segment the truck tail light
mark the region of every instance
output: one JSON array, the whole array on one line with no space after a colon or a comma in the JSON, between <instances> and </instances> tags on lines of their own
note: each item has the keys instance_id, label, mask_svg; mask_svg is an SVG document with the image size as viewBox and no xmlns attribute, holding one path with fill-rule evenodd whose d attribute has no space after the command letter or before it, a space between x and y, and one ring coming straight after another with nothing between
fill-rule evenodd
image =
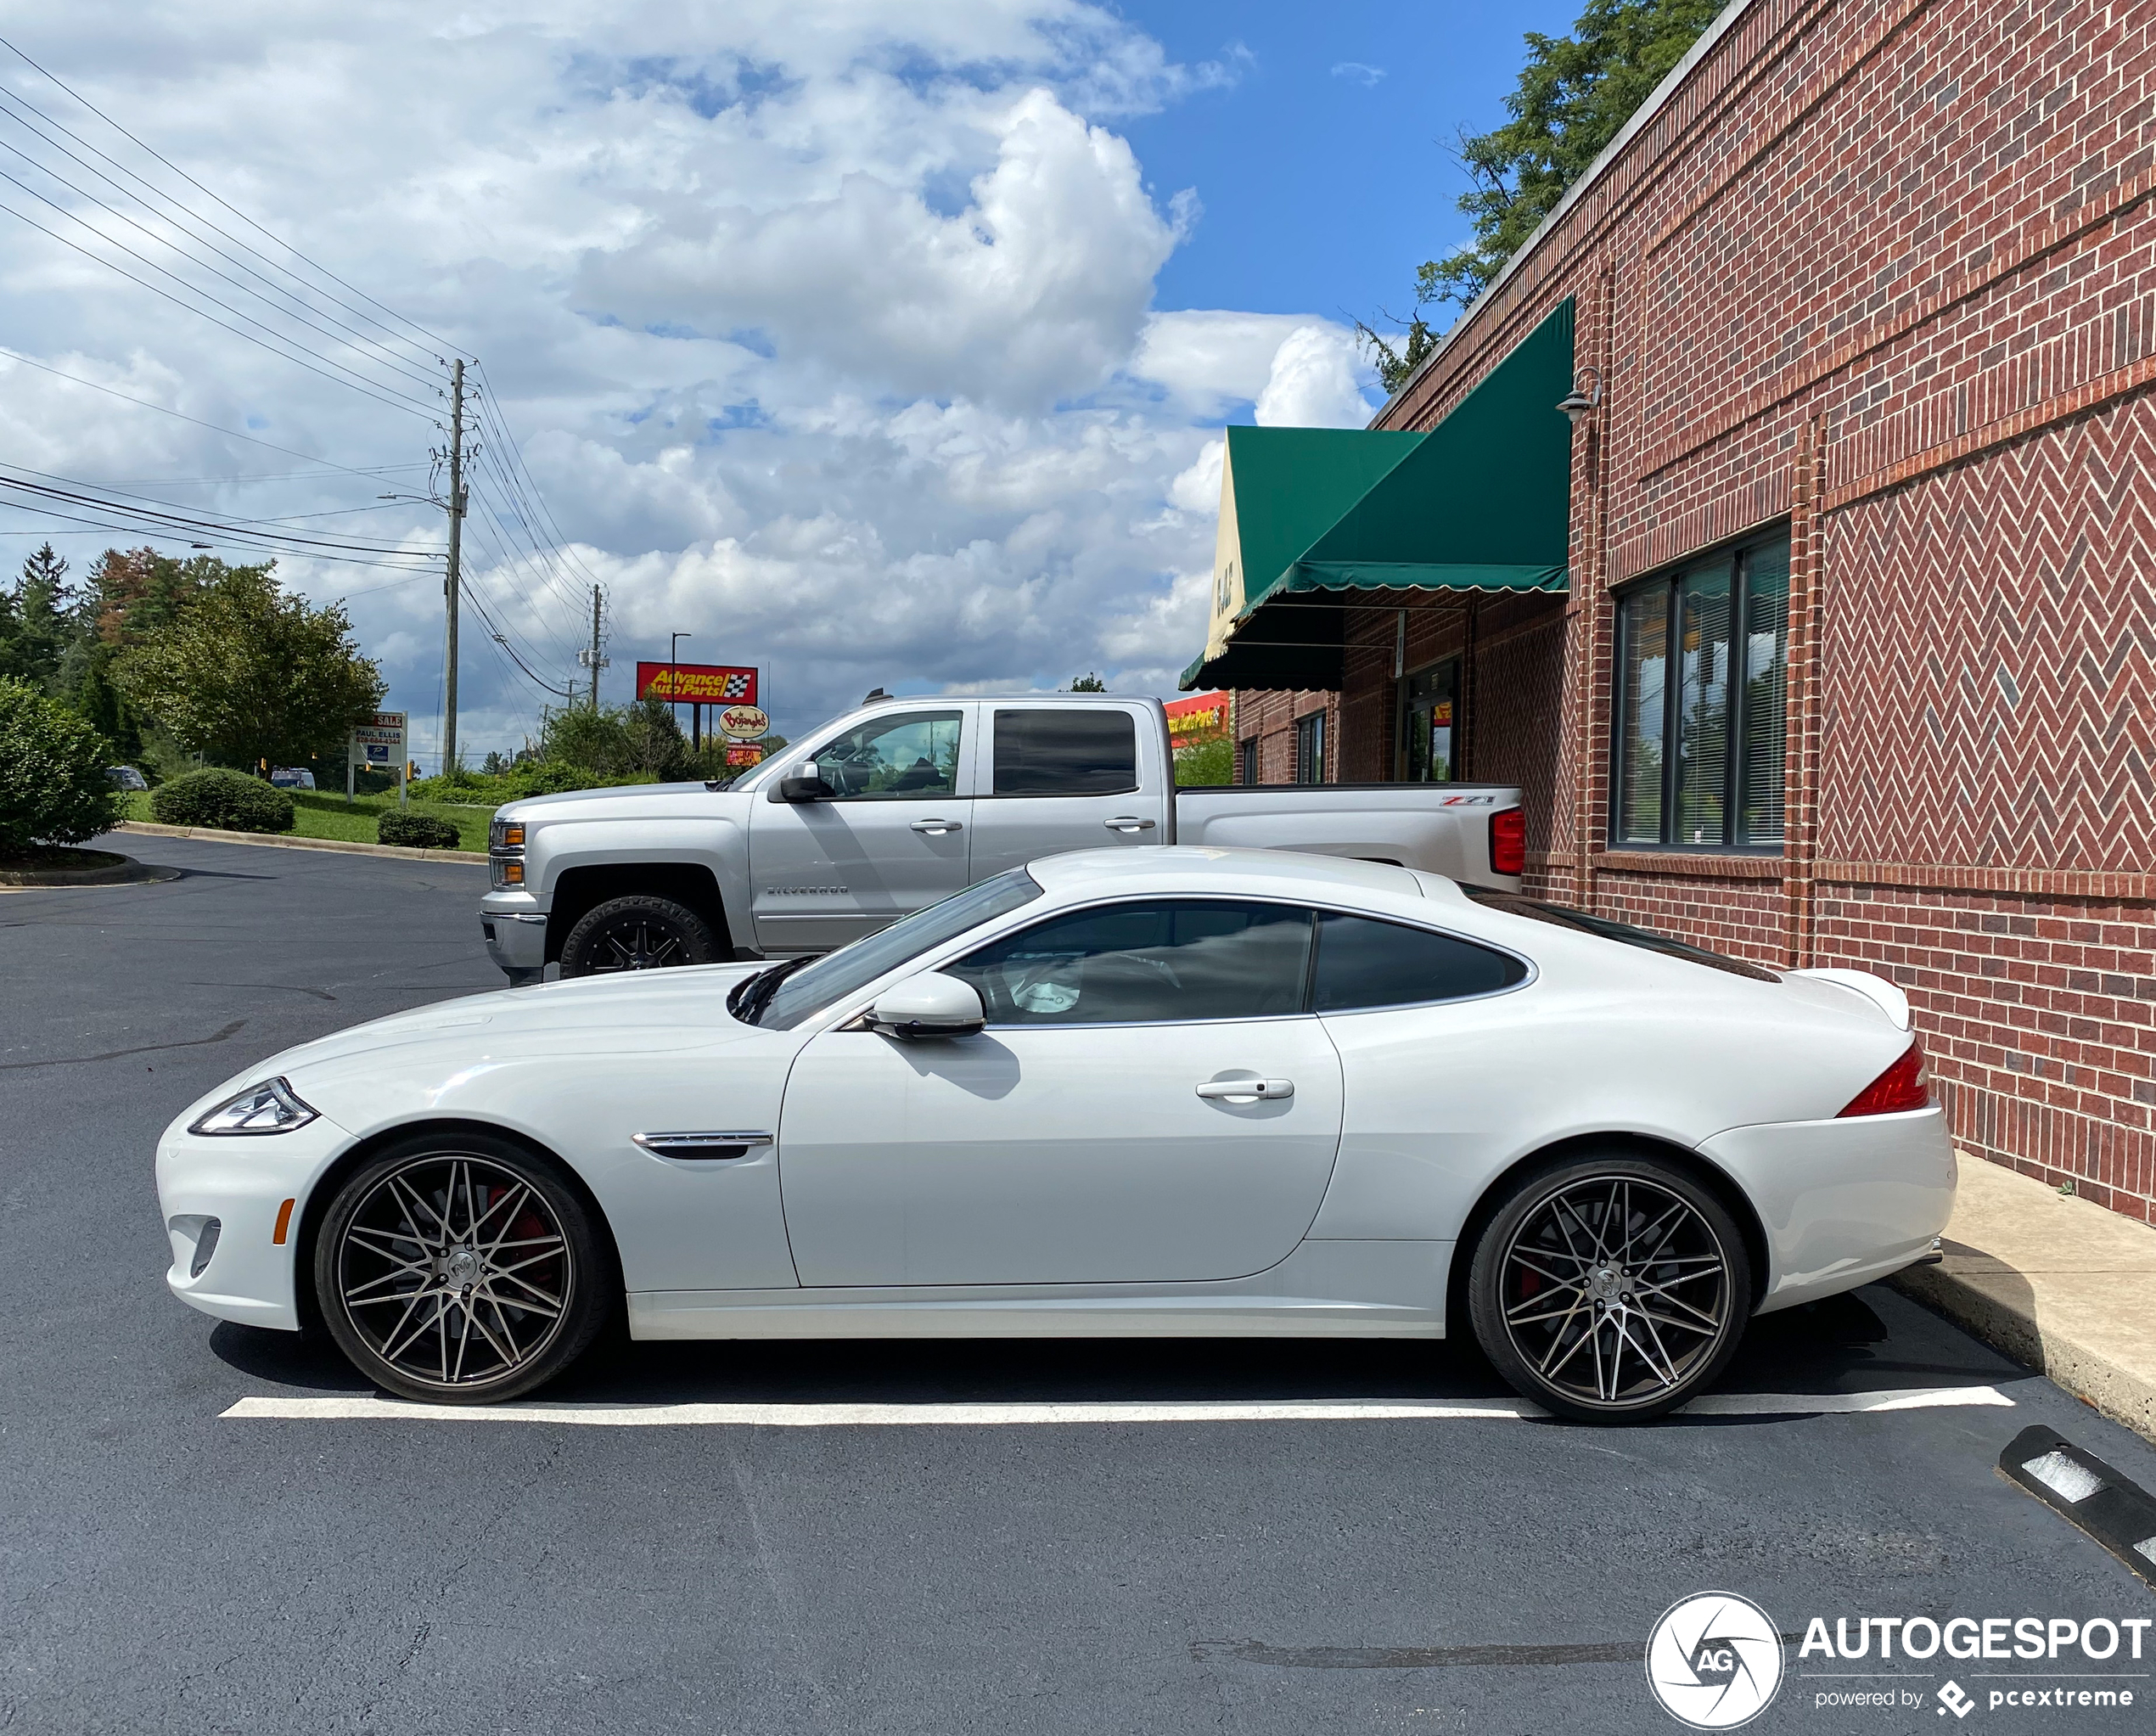
<instances>
[{"instance_id":1,"label":"truck tail light","mask_svg":"<svg viewBox=\"0 0 2156 1736\"><path fill-rule=\"evenodd\" d=\"M1524 874L1525 864L1525 829L1524 811L1517 807L1493 812L1489 822L1489 851L1492 872L1501 875L1519 876Z\"/></svg>"},{"instance_id":2,"label":"truck tail light","mask_svg":"<svg viewBox=\"0 0 2156 1736\"><path fill-rule=\"evenodd\" d=\"M1924 1058L1920 1042L1913 1040L1904 1053L1840 1111L1839 1118L1902 1112L1926 1109L1932 1101L1924 1074Z\"/></svg>"}]
</instances>

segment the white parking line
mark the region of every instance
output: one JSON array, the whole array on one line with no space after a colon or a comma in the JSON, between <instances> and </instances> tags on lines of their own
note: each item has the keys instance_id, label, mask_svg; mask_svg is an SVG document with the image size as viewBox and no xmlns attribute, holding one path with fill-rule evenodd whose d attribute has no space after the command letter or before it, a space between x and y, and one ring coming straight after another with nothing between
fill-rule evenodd
<instances>
[{"instance_id":1,"label":"white parking line","mask_svg":"<svg viewBox=\"0 0 2156 1736\"><path fill-rule=\"evenodd\" d=\"M1547 1413L1527 1404L1478 1404L1429 1401L1020 1402L948 1403L833 1402L443 1406L359 1395L332 1397L250 1396L238 1401L221 1415L240 1420L339 1420L544 1424L614 1427L716 1426L816 1428L834 1427L1394 1420L1459 1421L1539 1419ZM1678 1414L1697 1416L1759 1416L1874 1413L1945 1407L2013 1407L2013 1401L1992 1386L1963 1386L1842 1394L1726 1394L1702 1396Z\"/></svg>"}]
</instances>

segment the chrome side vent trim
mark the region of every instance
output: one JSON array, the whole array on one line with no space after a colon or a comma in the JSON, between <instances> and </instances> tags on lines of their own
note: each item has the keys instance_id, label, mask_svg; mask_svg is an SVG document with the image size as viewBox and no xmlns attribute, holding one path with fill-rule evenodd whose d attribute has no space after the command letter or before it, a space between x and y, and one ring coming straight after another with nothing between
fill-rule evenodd
<instances>
[{"instance_id":1,"label":"chrome side vent trim","mask_svg":"<svg viewBox=\"0 0 2156 1736\"><path fill-rule=\"evenodd\" d=\"M703 1160L728 1160L740 1158L753 1149L772 1144L774 1136L764 1132L742 1131L677 1131L633 1133L632 1143L657 1155L676 1159Z\"/></svg>"}]
</instances>

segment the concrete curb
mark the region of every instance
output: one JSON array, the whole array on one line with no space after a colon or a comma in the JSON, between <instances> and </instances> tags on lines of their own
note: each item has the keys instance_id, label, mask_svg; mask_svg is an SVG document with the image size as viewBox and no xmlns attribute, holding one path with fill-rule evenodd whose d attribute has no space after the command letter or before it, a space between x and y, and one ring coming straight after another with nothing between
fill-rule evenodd
<instances>
[{"instance_id":1,"label":"concrete curb","mask_svg":"<svg viewBox=\"0 0 2156 1736\"><path fill-rule=\"evenodd\" d=\"M2013 1359L2039 1372L2112 1420L2156 1442L2156 1230L2083 1200L2063 1197L2045 1184L1964 1153L1955 1214L1945 1232L1941 1264L1909 1268L1889 1279L1891 1285Z\"/></svg>"},{"instance_id":2,"label":"concrete curb","mask_svg":"<svg viewBox=\"0 0 2156 1736\"><path fill-rule=\"evenodd\" d=\"M146 864L122 854L115 862L101 868L35 871L0 870L0 890L21 890L74 887L96 887L156 883L178 878L180 870Z\"/></svg>"},{"instance_id":3,"label":"concrete curb","mask_svg":"<svg viewBox=\"0 0 2156 1736\"><path fill-rule=\"evenodd\" d=\"M485 865L489 859L485 852L424 849L345 840L239 832L206 828L177 827L129 821L121 823L112 829L120 833L317 851L410 860L443 861Z\"/></svg>"}]
</instances>

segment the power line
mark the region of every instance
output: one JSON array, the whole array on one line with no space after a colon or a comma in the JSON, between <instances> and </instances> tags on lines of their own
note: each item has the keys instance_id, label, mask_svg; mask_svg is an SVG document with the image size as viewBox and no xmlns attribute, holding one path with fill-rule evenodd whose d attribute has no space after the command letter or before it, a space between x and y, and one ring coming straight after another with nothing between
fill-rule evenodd
<instances>
[{"instance_id":1,"label":"power line","mask_svg":"<svg viewBox=\"0 0 2156 1736\"><path fill-rule=\"evenodd\" d=\"M0 149L8 151L68 190L194 266L259 301L281 317L296 319L334 344L354 340L379 351L384 362L394 372L424 386L433 386L432 378L418 373L376 340L328 315L323 316L330 324L321 324L310 317L317 311L269 278L236 261L230 261L284 299L295 304L300 311L295 313L278 306L261 290L206 262L184 247L68 179L19 148L0 139ZM0 177L44 202L113 245L120 247L169 277L173 275L90 223L77 212L72 211L2 170ZM117 189L155 216L160 216L138 197L121 188ZM201 243L219 257L230 261L230 256L210 244ZM201 239L182 227L181 232L191 241L199 242ZM339 338L331 325L347 334L346 339ZM187 285L197 294L205 294L197 285ZM248 317L232 309L239 317ZM185 282L175 276L174 281ZM99 177L109 182L110 177Z\"/></svg>"},{"instance_id":2,"label":"power line","mask_svg":"<svg viewBox=\"0 0 2156 1736\"><path fill-rule=\"evenodd\" d=\"M0 355L42 372L204 429L350 475L373 477L376 470L347 466L237 430L222 427L52 367L0 346ZM378 469L418 467L383 467Z\"/></svg>"},{"instance_id":3,"label":"power line","mask_svg":"<svg viewBox=\"0 0 2156 1736\"><path fill-rule=\"evenodd\" d=\"M437 349L446 350L453 347L445 340L403 315L399 314L362 290L328 270L269 231L245 213L239 211L209 188L197 180L110 117L105 115L74 88L25 53L9 40L0 37L0 44L70 97L82 108L97 117L160 163L211 199L219 205L267 239L323 277L347 289L391 318L418 333ZM393 329L356 309L340 302L350 311L393 335L396 335ZM244 246L269 264L276 263L245 243L238 241L236 238L227 235L226 239L233 239L236 244ZM150 183L129 171L133 178L157 191ZM208 223L208 219L202 219L209 228L217 228L216 225ZM160 191L160 195L173 203L167 195ZM96 149L78 138L88 149ZM226 233L221 228L216 229L221 235ZM411 342L407 338L400 341ZM77 137L70 132L69 137ZM60 126L56 121L53 125Z\"/></svg>"},{"instance_id":4,"label":"power line","mask_svg":"<svg viewBox=\"0 0 2156 1736\"><path fill-rule=\"evenodd\" d=\"M10 205L0 202L0 212L5 212L69 248L176 306L207 320L211 323L300 366L334 383L346 386L391 407L405 410L408 413L417 413L433 419L436 413L433 407L420 405L414 400L388 396L352 379L340 379L298 357L279 349L268 341L216 317L164 290L61 235ZM118 243L112 243L137 259L142 257ZM204 298L220 306L227 306L204 294ZM163 270L153 265L152 269Z\"/></svg>"},{"instance_id":5,"label":"power line","mask_svg":"<svg viewBox=\"0 0 2156 1736\"><path fill-rule=\"evenodd\" d=\"M69 497L117 511L134 514L141 509L120 503L137 499L160 509L177 504L106 486L105 494L120 497L118 502L98 499L93 496ZM11 469L23 475L44 478L48 482L67 484L72 489L94 489L100 486L20 465L0 465L0 473ZM193 525L211 524L225 530L284 521L272 519L212 520L189 515L180 521ZM324 546L368 549L372 552L402 552L402 542L390 544L332 542ZM3 474L0 474L0 486L36 487L36 484L17 484ZM155 517L170 515L160 512L143 515ZM309 518L319 514L295 515Z\"/></svg>"}]
</instances>

